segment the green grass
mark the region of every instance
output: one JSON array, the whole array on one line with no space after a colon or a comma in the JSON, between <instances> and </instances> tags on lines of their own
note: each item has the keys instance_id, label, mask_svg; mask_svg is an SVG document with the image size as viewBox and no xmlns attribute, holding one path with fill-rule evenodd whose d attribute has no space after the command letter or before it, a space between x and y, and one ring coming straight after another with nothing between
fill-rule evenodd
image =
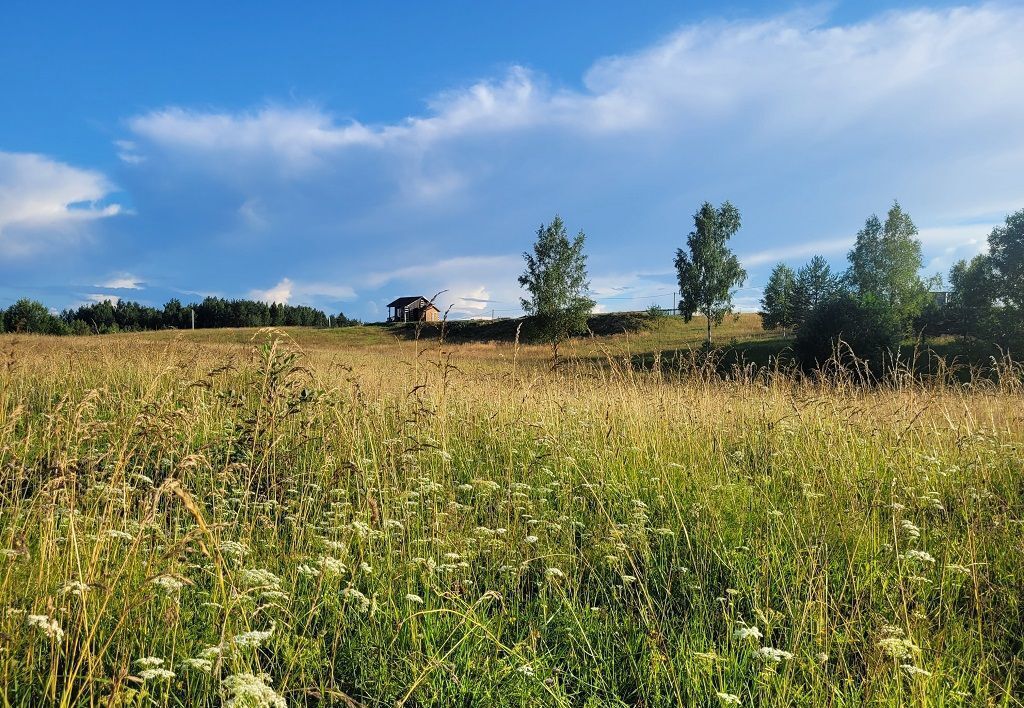
<instances>
[{"instance_id":1,"label":"green grass","mask_svg":"<svg viewBox=\"0 0 1024 708\"><path fill-rule=\"evenodd\" d=\"M744 705L1020 705L1023 658L1024 395L1015 383L986 383L977 390L905 384L865 390L768 377L749 382L677 378L600 363L592 354L619 355L677 347L683 325L672 320L640 332L577 342L578 359L554 372L544 365L545 348L406 340L378 327L290 332L302 347L266 333L210 332L83 338L0 338L0 493L0 692L6 705L244 705L240 685L294 705L715 706L736 695Z\"/></svg>"}]
</instances>

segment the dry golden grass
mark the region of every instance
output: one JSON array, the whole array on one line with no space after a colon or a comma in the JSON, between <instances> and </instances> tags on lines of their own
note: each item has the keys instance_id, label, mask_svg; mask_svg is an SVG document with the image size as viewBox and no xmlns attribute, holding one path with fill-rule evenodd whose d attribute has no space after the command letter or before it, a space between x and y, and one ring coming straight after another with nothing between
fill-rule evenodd
<instances>
[{"instance_id":1,"label":"dry golden grass","mask_svg":"<svg viewBox=\"0 0 1024 708\"><path fill-rule=\"evenodd\" d=\"M0 594L0 685L8 705L305 705L718 705L738 698L744 705L1020 705L1022 613L1024 401L1018 381L978 382L975 387L915 383L907 377L867 390L842 379L826 385L775 374L728 382L704 371L635 371L627 354L683 345L672 331L578 342L568 362L553 372L547 348L384 339L379 332L343 331L165 333L86 338L0 337L0 548L5 549Z\"/></svg>"}]
</instances>

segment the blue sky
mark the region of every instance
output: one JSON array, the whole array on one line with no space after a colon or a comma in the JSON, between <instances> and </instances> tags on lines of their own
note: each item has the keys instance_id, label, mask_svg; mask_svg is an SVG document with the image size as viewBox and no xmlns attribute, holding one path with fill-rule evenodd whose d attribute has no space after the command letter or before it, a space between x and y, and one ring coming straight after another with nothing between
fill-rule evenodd
<instances>
[{"instance_id":1,"label":"blue sky","mask_svg":"<svg viewBox=\"0 0 1024 708\"><path fill-rule=\"evenodd\" d=\"M744 226L732 243L750 273L737 304L752 310L771 266L780 259L797 266L819 252L841 269L850 242L866 216L900 199L920 227L929 274L980 251L990 227L1024 204L1024 6L1018 3L902 6L873 2L773 6L760 3L404 3L289 5L266 3L34 3L7 0L0 13L0 308L27 294L57 309L110 296L155 303L212 294L309 304L367 319L382 318L384 304L398 295L446 292L440 299L456 317L517 313L521 256L540 224L560 212L570 229L587 232L592 288L602 310L633 309L672 302L672 260L701 201L732 200L743 212Z\"/></svg>"}]
</instances>

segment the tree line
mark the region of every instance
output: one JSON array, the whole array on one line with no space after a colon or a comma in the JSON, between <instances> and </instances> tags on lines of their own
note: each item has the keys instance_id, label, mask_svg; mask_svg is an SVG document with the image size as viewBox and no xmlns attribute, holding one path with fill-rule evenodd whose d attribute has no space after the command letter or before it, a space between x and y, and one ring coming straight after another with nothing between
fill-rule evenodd
<instances>
[{"instance_id":1,"label":"tree line","mask_svg":"<svg viewBox=\"0 0 1024 708\"><path fill-rule=\"evenodd\" d=\"M763 292L761 316L764 329L796 334L794 353L804 365L815 366L833 357L840 343L859 358L878 364L909 335L951 335L1007 349L1024 347L1024 209L1011 215L988 236L988 252L955 264L949 273L949 290L943 289L941 275L922 279L923 258L918 229L909 214L895 201L883 220L872 214L858 232L844 272L835 273L820 254L796 271L784 263L776 264ZM539 227L533 249L523 254L526 266L518 281L528 294L521 302L537 337L552 344L556 361L559 341L586 330L587 316L596 304L590 299L583 231L570 239L562 219L557 215L550 224ZM728 201L716 208L706 201L693 216L694 227L673 260L680 294L680 313L688 323L697 313L706 317L706 346L712 347L713 329L734 311L734 296L748 276L727 243L741 229L741 212Z\"/></svg>"},{"instance_id":2,"label":"tree line","mask_svg":"<svg viewBox=\"0 0 1024 708\"><path fill-rule=\"evenodd\" d=\"M109 300L87 304L55 314L38 301L21 299L5 310L0 308L0 331L63 335L103 334L116 332L172 329L205 328L282 326L341 327L359 324L358 320L348 318L342 313L329 316L322 311L308 306L268 303L253 300L206 297L201 302L185 304L172 298L161 309L126 300L113 301Z\"/></svg>"}]
</instances>

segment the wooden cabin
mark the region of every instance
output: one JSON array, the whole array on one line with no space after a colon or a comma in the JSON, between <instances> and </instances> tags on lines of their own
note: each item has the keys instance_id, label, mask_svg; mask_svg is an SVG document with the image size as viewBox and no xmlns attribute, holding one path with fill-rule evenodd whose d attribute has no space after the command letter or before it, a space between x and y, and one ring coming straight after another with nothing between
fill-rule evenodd
<instances>
[{"instance_id":1,"label":"wooden cabin","mask_svg":"<svg viewBox=\"0 0 1024 708\"><path fill-rule=\"evenodd\" d=\"M431 302L422 296L408 296L398 298L387 305L389 311L388 322L406 322L425 321L430 322L439 320L439 309Z\"/></svg>"}]
</instances>

